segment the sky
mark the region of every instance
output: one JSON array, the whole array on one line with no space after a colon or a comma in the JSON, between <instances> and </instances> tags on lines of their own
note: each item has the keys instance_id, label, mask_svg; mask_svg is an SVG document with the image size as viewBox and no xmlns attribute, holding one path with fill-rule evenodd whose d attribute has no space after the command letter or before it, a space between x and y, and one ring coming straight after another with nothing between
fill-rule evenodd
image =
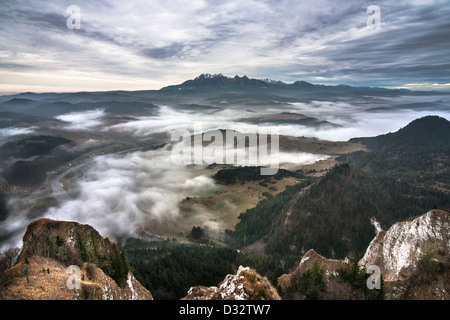
<instances>
[{"instance_id":1,"label":"sky","mask_svg":"<svg viewBox=\"0 0 450 320\"><path fill-rule=\"evenodd\" d=\"M450 90L450 21L450 4L448 0L412 0L408 1L366 0L341 1L331 0L229 0L217 1L199 0L179 1L175 0L119 1L54 0L48 1L0 0L0 94L26 92L62 92L159 89L165 86L180 83L204 73L247 76L260 79L268 78L289 83L299 80L332 85L343 84L427 90ZM379 19L374 19L376 12L367 8L374 5L379 7ZM79 13L67 9L74 4L79 8Z\"/></svg>"}]
</instances>

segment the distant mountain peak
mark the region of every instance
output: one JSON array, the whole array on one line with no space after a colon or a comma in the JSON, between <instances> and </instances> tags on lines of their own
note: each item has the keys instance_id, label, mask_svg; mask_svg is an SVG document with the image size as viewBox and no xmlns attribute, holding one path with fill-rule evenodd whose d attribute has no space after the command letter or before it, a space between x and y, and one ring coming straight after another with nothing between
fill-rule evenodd
<instances>
[{"instance_id":1,"label":"distant mountain peak","mask_svg":"<svg viewBox=\"0 0 450 320\"><path fill-rule=\"evenodd\" d=\"M225 78L229 79L229 77L227 77L220 73L221 74L215 74L203 73L195 78L195 80L204 79L210 79Z\"/></svg>"},{"instance_id":2,"label":"distant mountain peak","mask_svg":"<svg viewBox=\"0 0 450 320\"><path fill-rule=\"evenodd\" d=\"M218 88L259 88L264 89L269 87L284 88L288 88L292 86L283 82L269 79L259 79L251 78L246 75L241 76L237 75L233 77L225 76L221 73L217 74L203 73L196 77L192 80L188 80L179 85L176 85L163 88L164 89L180 89L207 88L211 87Z\"/></svg>"},{"instance_id":3,"label":"distant mountain peak","mask_svg":"<svg viewBox=\"0 0 450 320\"><path fill-rule=\"evenodd\" d=\"M295 81L293 84L293 85L298 87L299 86L313 86L315 85L308 82L304 81L297 80L299 81Z\"/></svg>"},{"instance_id":4,"label":"distant mountain peak","mask_svg":"<svg viewBox=\"0 0 450 320\"><path fill-rule=\"evenodd\" d=\"M239 87L262 87L266 85L265 81L255 79L251 79L245 75L241 77L238 74L233 77L224 76L223 74L213 74L205 73L198 76L192 80L188 80L179 85L174 86L170 86L162 89L175 89L198 88L207 88L212 87L216 88Z\"/></svg>"}]
</instances>

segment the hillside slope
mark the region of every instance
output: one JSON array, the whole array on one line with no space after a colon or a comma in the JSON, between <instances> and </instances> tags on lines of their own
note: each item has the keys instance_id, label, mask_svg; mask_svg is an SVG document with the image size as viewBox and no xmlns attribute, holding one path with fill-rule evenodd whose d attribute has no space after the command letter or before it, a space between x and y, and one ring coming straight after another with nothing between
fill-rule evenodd
<instances>
[{"instance_id":1,"label":"hillside slope","mask_svg":"<svg viewBox=\"0 0 450 320\"><path fill-rule=\"evenodd\" d=\"M396 132L382 135L374 137L358 138L351 139L350 141L363 143L373 151L379 151L397 147L412 146L417 147L421 146L436 147L450 147L450 123L447 119L437 116L426 116L415 120L410 123Z\"/></svg>"},{"instance_id":2,"label":"hillside slope","mask_svg":"<svg viewBox=\"0 0 450 320\"><path fill-rule=\"evenodd\" d=\"M336 160L341 163L331 169L315 183L308 186L295 185L291 189L279 194L275 199L266 199L256 207L243 213L239 217L240 221L231 235L237 247L243 248L259 241L265 242L265 253L298 253L303 254L311 248L328 258L341 258L352 255L362 255L372 239L373 222L378 221L385 230L396 222L418 215L432 208L450 210L450 121L436 116L427 116L413 121L405 127L396 132L372 138L362 138L350 140L366 145L371 151L359 151L339 156Z\"/></svg>"},{"instance_id":3,"label":"hillside slope","mask_svg":"<svg viewBox=\"0 0 450 320\"><path fill-rule=\"evenodd\" d=\"M335 167L319 180L308 186L299 184L281 193L276 197L262 201L255 207L239 216L240 221L230 235L239 249L259 241L265 242L265 253L272 254L286 254L292 253L303 254L311 248L327 258L342 258L352 255L362 255L372 239L374 234L373 222L378 221L385 230L394 223L419 214L434 207L445 208L450 204L450 196L438 190L425 188L397 179L366 174L345 164Z\"/></svg>"},{"instance_id":4,"label":"hillside slope","mask_svg":"<svg viewBox=\"0 0 450 320\"><path fill-rule=\"evenodd\" d=\"M351 141L361 143L367 146L372 152L361 151L339 156L337 160L342 163L348 163L354 167L367 173L394 177L426 189L437 189L450 194L450 138L450 122L446 119L435 116L427 116L416 120L396 132L369 138L352 139Z\"/></svg>"}]
</instances>

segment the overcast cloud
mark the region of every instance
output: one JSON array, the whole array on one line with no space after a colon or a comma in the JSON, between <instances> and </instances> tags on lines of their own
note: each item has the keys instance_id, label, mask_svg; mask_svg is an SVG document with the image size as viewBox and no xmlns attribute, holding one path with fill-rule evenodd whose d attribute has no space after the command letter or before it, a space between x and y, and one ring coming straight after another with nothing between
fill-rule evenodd
<instances>
[{"instance_id":1,"label":"overcast cloud","mask_svg":"<svg viewBox=\"0 0 450 320\"><path fill-rule=\"evenodd\" d=\"M156 89L192 78L201 73L221 73L231 76L236 74L259 78L269 78L290 82L304 80L316 83L402 87L426 89L448 89L450 66L448 55L450 44L449 6L447 0L407 1L335 1L331 0L233 1L207 1L202 0L180 1L91 1L81 0L76 2L81 11L81 29L69 30L65 24L69 15L65 12L71 1L2 1L0 16L0 84L2 92L41 91L66 91L128 89ZM367 7L374 4L381 8L381 28L377 30L367 28Z\"/></svg>"}]
</instances>

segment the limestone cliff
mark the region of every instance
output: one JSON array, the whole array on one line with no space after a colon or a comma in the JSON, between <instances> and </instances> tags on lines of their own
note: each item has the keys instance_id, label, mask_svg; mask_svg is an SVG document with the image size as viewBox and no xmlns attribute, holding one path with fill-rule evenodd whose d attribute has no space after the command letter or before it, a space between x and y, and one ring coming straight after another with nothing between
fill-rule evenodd
<instances>
[{"instance_id":1,"label":"limestone cliff","mask_svg":"<svg viewBox=\"0 0 450 320\"><path fill-rule=\"evenodd\" d=\"M417 268L418 262L424 257L428 255L432 255L436 258L440 257L448 257L450 252L450 213L438 210L432 210L422 216L406 221L396 223L386 231L380 231L372 241L367 249L365 254L359 263L362 266L376 265L380 267L386 281L392 281L403 280L409 277Z\"/></svg>"},{"instance_id":2,"label":"limestone cliff","mask_svg":"<svg viewBox=\"0 0 450 320\"><path fill-rule=\"evenodd\" d=\"M305 290L299 290L300 279L309 273L308 279L312 279L311 270L315 269L313 285L319 290L314 297L320 299L361 299L372 298L397 299L450 299L450 214L446 211L432 210L424 215L393 224L387 231L377 229L378 233L371 242L361 260L352 262L324 258L311 249L303 257L297 268L292 273L283 275L278 280L283 299L305 299ZM370 275L365 272L371 266L378 266L383 279L383 296L375 295L377 289L367 290L366 281ZM321 285L317 285L317 277L324 281ZM347 280L343 277L340 271L346 271ZM349 275L354 277L348 282Z\"/></svg>"},{"instance_id":3,"label":"limestone cliff","mask_svg":"<svg viewBox=\"0 0 450 320\"><path fill-rule=\"evenodd\" d=\"M384 277L388 293L390 298L407 299L450 299L450 213L440 210L432 210L424 215L395 224L386 231L380 231L370 244L359 264L364 267L371 265L377 265Z\"/></svg>"},{"instance_id":4,"label":"limestone cliff","mask_svg":"<svg viewBox=\"0 0 450 320\"><path fill-rule=\"evenodd\" d=\"M231 274L227 275L224 280L220 283L218 287L205 287L203 286L193 287L189 290L187 296L181 300L279 300L281 299L276 290L270 283L267 278L261 276L253 269L240 266L236 274L235 275Z\"/></svg>"}]
</instances>

